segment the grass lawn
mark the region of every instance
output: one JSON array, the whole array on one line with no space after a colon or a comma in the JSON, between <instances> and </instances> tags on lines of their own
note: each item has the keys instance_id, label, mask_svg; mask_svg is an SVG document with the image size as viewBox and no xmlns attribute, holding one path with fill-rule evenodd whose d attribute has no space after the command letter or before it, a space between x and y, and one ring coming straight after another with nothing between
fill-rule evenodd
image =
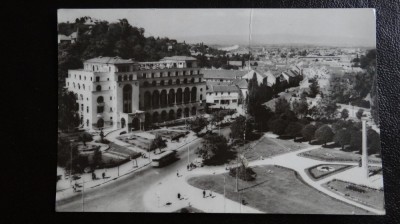
<instances>
[{"instance_id":1,"label":"grass lawn","mask_svg":"<svg viewBox=\"0 0 400 224\"><path fill-rule=\"evenodd\" d=\"M303 149L309 146L308 145L304 143L298 143L291 140L272 139L267 137L263 137L260 141L253 149L249 149L247 153L245 154L247 159L251 161L251 160L255 160L260 158L261 155L264 158L270 157L302 149Z\"/></svg>"},{"instance_id":2,"label":"grass lawn","mask_svg":"<svg viewBox=\"0 0 400 224\"><path fill-rule=\"evenodd\" d=\"M322 185L325 187L334 192L339 194L344 195L351 200L358 202L377 209L384 209L384 194L383 190L374 189L368 187L346 182L344 181L334 179L334 180L330 181Z\"/></svg>"},{"instance_id":3,"label":"grass lawn","mask_svg":"<svg viewBox=\"0 0 400 224\"><path fill-rule=\"evenodd\" d=\"M361 157L361 155L360 154L356 154L352 152L346 152L335 149L332 149L321 148L312 150L299 154L299 156L301 156L318 160L326 161L331 162L358 162ZM381 163L381 159L379 158L369 156L369 162L372 163Z\"/></svg>"},{"instance_id":4,"label":"grass lawn","mask_svg":"<svg viewBox=\"0 0 400 224\"><path fill-rule=\"evenodd\" d=\"M320 165L314 166L310 168L307 169L307 173L312 179L317 180L322 179L336 173L341 172L349 168L354 167L350 165L330 164L322 164ZM333 168L333 170L329 170L329 171L322 169L318 169L322 167L326 167Z\"/></svg>"},{"instance_id":5,"label":"grass lawn","mask_svg":"<svg viewBox=\"0 0 400 224\"><path fill-rule=\"evenodd\" d=\"M153 131L149 131L150 134L157 135L157 134L163 137L164 138L168 139L172 139L178 136L183 136L181 135L185 136L186 134L185 132L179 131L163 130L155 130Z\"/></svg>"},{"instance_id":6,"label":"grass lawn","mask_svg":"<svg viewBox=\"0 0 400 224\"><path fill-rule=\"evenodd\" d=\"M297 178L295 172L291 170L279 167L271 166L251 167L257 174L257 179L251 182L246 182L239 180L239 186L241 199L239 197L239 193L234 192L235 186L235 178L227 174L215 175L208 175L190 178L188 183L198 188L209 190L223 194L223 175L226 175L226 197L230 199L238 202L243 199L248 203L247 205L258 209L267 213L313 214L350 214L354 211L355 214L369 214L369 212L347 204L330 197L305 184ZM266 172L269 170L273 172L270 173Z\"/></svg>"},{"instance_id":7,"label":"grass lawn","mask_svg":"<svg viewBox=\"0 0 400 224\"><path fill-rule=\"evenodd\" d=\"M198 209L193 207L187 207L189 206L185 207L173 212L174 213L204 213L204 211Z\"/></svg>"}]
</instances>

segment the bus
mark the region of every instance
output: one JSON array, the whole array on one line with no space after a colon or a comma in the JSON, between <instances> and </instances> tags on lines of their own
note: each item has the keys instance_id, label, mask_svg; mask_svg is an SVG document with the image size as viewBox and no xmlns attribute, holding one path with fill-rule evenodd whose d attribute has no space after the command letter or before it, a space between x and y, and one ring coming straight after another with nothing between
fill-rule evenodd
<instances>
[{"instance_id":1,"label":"bus","mask_svg":"<svg viewBox=\"0 0 400 224\"><path fill-rule=\"evenodd\" d=\"M161 152L163 153L153 156L152 155L152 160L151 165L154 167L161 167L167 165L172 162L176 160L177 159L176 154L177 153L176 150L168 150L170 151Z\"/></svg>"}]
</instances>

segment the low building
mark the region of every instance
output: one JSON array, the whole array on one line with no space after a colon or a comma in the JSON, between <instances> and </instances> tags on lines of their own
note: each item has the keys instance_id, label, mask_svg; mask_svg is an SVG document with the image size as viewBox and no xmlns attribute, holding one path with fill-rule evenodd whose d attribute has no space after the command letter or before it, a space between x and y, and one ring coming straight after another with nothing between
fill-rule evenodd
<instances>
[{"instance_id":1,"label":"low building","mask_svg":"<svg viewBox=\"0 0 400 224\"><path fill-rule=\"evenodd\" d=\"M204 75L204 80L208 82L217 83L232 83L233 80L237 79L241 79L243 75L247 73L247 71L237 70L232 70L214 69L206 69L202 71Z\"/></svg>"},{"instance_id":2,"label":"low building","mask_svg":"<svg viewBox=\"0 0 400 224\"><path fill-rule=\"evenodd\" d=\"M235 109L238 107L241 100L241 92L239 88L235 85L211 85L207 91L206 96L206 102L209 106L209 108L213 108L214 109L218 108L225 109Z\"/></svg>"}]
</instances>

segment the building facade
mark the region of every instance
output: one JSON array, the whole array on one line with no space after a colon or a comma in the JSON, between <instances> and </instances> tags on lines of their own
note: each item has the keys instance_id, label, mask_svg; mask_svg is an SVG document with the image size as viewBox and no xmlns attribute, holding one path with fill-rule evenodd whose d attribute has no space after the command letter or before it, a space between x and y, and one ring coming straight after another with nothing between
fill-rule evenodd
<instances>
[{"instance_id":1,"label":"building facade","mask_svg":"<svg viewBox=\"0 0 400 224\"><path fill-rule=\"evenodd\" d=\"M66 88L77 96L82 127L87 129L108 128L124 128L128 126L128 130L143 130L152 124L196 115L203 110L202 102L205 98L206 89L204 80L195 58L183 56L165 57L157 62L137 62L131 59L122 59L118 57L98 57L84 61L84 69L69 70L66 82Z\"/></svg>"}]
</instances>

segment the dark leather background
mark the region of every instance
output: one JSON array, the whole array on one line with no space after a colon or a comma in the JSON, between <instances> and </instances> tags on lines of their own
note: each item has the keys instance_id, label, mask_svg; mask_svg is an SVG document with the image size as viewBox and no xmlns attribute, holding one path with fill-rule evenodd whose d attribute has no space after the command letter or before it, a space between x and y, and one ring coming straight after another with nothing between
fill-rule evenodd
<instances>
[{"instance_id":1,"label":"dark leather background","mask_svg":"<svg viewBox=\"0 0 400 224\"><path fill-rule=\"evenodd\" d=\"M17 126L17 132L6 135L11 143L7 150L15 152L17 157L3 157L3 159L12 161L21 157L24 162L17 166L12 167L14 173L23 173L23 178L12 177L7 183L14 184L12 193L7 194L11 200L5 204L9 208L13 208L13 212L5 212L1 217L10 220L14 223L17 218L26 218L30 223L39 221L39 218L47 218L53 223L65 222L72 223L95 223L99 222L116 223L126 222L133 223L238 223L248 224L253 223L345 223L354 224L377 223L399 223L400 205L399 188L400 176L399 172L400 158L400 49L399 45L400 37L400 0L373 1L363 0L332 1L322 0L306 1L302 0L262 1L194 1L184 4L179 1L77 1L40 2L30 3L17 1L15 8L8 8L9 16L3 20L3 24L11 24L9 32L2 32L2 36L11 37L10 41L2 43L15 51L15 66L11 72L15 73L12 77L19 83L18 88L10 83L10 87L15 90L6 97L16 104L16 110L21 112ZM292 8L376 8L377 22L378 77L381 129L382 151L383 156L385 197L387 216L343 216L321 215L247 215L157 214L86 214L54 213L55 199L56 156L57 102L57 8L118 8L199 7L203 8L210 7L260 8L267 7L279 8L283 7ZM14 125L15 114L11 112L8 120ZM16 99L24 99L22 103ZM3 78L9 74L2 74ZM19 138L23 134L26 138Z\"/></svg>"}]
</instances>

